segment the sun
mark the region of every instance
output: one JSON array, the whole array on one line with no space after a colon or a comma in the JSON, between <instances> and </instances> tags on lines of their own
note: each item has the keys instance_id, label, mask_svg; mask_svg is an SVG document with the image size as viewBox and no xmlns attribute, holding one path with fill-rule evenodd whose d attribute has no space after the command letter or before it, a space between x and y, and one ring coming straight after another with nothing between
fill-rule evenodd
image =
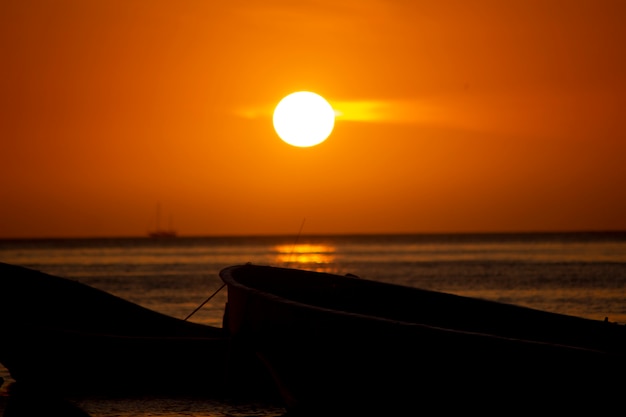
<instances>
[{"instance_id":1,"label":"sun","mask_svg":"<svg viewBox=\"0 0 626 417\"><path fill-rule=\"evenodd\" d=\"M321 143L326 140L334 128L335 118L335 112L329 103L321 96L315 93L306 91L300 91L288 95L279 102L274 111L273 118L273 124L276 132L283 141L291 145L299 147L310 147Z\"/></svg>"}]
</instances>

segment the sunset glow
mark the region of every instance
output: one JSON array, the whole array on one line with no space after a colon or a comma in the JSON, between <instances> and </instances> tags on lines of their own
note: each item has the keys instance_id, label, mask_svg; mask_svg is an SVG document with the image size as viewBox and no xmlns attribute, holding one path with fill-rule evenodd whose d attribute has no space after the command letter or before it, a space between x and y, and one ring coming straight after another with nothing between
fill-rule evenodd
<instances>
[{"instance_id":1,"label":"sunset glow","mask_svg":"<svg viewBox=\"0 0 626 417\"><path fill-rule=\"evenodd\" d=\"M144 236L151 227L157 202L175 217L178 236L291 234L301 218L307 217L306 234L604 230L626 230L626 163L626 125L623 114L626 101L626 24L626 2L617 0L434 2L382 1L332 1L298 2L266 1L220 2L25 0L4 2L0 16L0 46L4 63L0 69L0 237ZM326 99L334 115L311 123L324 132L288 147L279 137L300 137L292 115L274 123L274 111L282 98L297 91L316 92ZM328 134L322 145L308 146Z\"/></svg>"}]
</instances>

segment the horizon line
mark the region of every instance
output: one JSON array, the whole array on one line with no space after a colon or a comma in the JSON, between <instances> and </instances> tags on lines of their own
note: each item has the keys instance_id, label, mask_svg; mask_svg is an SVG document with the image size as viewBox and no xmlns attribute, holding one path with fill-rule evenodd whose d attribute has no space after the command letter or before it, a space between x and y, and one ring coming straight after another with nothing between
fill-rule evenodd
<instances>
[{"instance_id":1,"label":"horizon line","mask_svg":"<svg viewBox=\"0 0 626 417\"><path fill-rule=\"evenodd\" d=\"M322 233L303 233L299 236L306 237L342 237L375 236L435 236L458 235L537 235L542 234L546 235L553 234L626 234L626 229L569 229L565 230L545 230L517 231L513 230L507 231L443 231L437 232L433 231L429 232L344 232ZM267 238L292 237L297 234L291 233L262 233L248 234L235 233L231 234L179 234L173 237L156 238L146 235L77 236L34 236L12 237L0 237L0 241L35 240L104 240L127 239L139 239L157 241L173 241L185 239L220 238Z\"/></svg>"}]
</instances>

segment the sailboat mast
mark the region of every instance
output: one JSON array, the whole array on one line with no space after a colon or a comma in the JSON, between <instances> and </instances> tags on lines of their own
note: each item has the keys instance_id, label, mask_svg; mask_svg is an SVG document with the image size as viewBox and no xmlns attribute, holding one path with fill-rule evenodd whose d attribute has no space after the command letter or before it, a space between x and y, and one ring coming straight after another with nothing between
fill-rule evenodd
<instances>
[{"instance_id":1,"label":"sailboat mast","mask_svg":"<svg viewBox=\"0 0 626 417\"><path fill-rule=\"evenodd\" d=\"M157 203L156 221L156 230L157 232L160 231L160 203Z\"/></svg>"},{"instance_id":2,"label":"sailboat mast","mask_svg":"<svg viewBox=\"0 0 626 417\"><path fill-rule=\"evenodd\" d=\"M148 234L152 237L158 238L175 237L177 233L173 228L173 223L170 215L170 229L161 229L160 223L161 211L161 207L160 203L157 203L156 212L156 229Z\"/></svg>"}]
</instances>

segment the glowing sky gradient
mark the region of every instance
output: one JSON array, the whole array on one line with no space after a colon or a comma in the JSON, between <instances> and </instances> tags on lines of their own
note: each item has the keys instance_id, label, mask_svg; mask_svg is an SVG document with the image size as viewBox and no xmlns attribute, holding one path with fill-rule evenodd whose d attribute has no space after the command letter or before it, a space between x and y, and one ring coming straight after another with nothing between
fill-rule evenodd
<instances>
[{"instance_id":1,"label":"glowing sky gradient","mask_svg":"<svg viewBox=\"0 0 626 417\"><path fill-rule=\"evenodd\" d=\"M161 204L164 222L171 216L180 235L294 234L306 217L303 233L375 233L580 230L626 230L626 2L620 0L348 1L234 1L230 2L139 0L4 0L0 5L0 159L0 237L141 236L154 227L155 207ZM298 149L279 140L272 126L272 110L283 96L298 90L314 91L326 98L338 113L333 133L321 146Z\"/></svg>"}]
</instances>

